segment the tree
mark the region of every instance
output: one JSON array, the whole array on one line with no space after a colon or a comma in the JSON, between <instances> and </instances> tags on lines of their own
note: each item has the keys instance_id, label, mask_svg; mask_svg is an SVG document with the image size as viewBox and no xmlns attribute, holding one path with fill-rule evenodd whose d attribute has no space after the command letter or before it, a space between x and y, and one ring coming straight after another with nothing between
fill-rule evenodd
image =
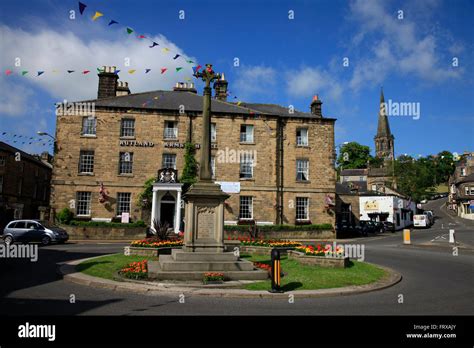
<instances>
[{"instance_id":1,"label":"tree","mask_svg":"<svg viewBox=\"0 0 474 348\"><path fill-rule=\"evenodd\" d=\"M371 157L370 154L370 149L368 146L362 145L356 142L350 142L343 145L341 148L339 156L337 160L337 164L344 169L360 169L367 168L367 164Z\"/></svg>"},{"instance_id":2,"label":"tree","mask_svg":"<svg viewBox=\"0 0 474 348\"><path fill-rule=\"evenodd\" d=\"M190 142L185 142L185 152L184 159L185 161L183 171L181 175L180 180L183 184L183 192L187 191L192 184L196 183L197 179L197 173L198 167L197 162L195 158L195 145Z\"/></svg>"},{"instance_id":3,"label":"tree","mask_svg":"<svg viewBox=\"0 0 474 348\"><path fill-rule=\"evenodd\" d=\"M152 204L153 192L153 184L156 180L157 179L153 177L151 178L150 178L144 183L143 190L138 196L138 199L137 204L139 207L146 208L150 208Z\"/></svg>"}]
</instances>

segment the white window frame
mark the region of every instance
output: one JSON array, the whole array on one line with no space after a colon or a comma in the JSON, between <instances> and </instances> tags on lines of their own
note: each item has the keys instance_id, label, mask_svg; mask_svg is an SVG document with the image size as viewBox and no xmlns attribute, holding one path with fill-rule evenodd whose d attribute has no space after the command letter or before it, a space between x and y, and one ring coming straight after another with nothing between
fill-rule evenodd
<instances>
[{"instance_id":1,"label":"white window frame","mask_svg":"<svg viewBox=\"0 0 474 348\"><path fill-rule=\"evenodd\" d=\"M93 174L94 172L95 152L96 151L90 150L81 150L80 153L79 163L79 167L78 170L80 174ZM89 170L90 168L90 171L83 171L83 169Z\"/></svg>"},{"instance_id":2,"label":"white window frame","mask_svg":"<svg viewBox=\"0 0 474 348\"><path fill-rule=\"evenodd\" d=\"M216 160L215 156L211 156L211 178L214 179L215 179L216 175Z\"/></svg>"},{"instance_id":3,"label":"white window frame","mask_svg":"<svg viewBox=\"0 0 474 348\"><path fill-rule=\"evenodd\" d=\"M253 218L253 197L251 196L240 196L239 199L239 219L242 220L252 220ZM243 209L245 206L245 217L243 217Z\"/></svg>"},{"instance_id":4,"label":"white window frame","mask_svg":"<svg viewBox=\"0 0 474 348\"><path fill-rule=\"evenodd\" d=\"M178 122L169 120L165 120L164 123L164 139L178 139ZM172 127L169 126L172 125Z\"/></svg>"},{"instance_id":5,"label":"white window frame","mask_svg":"<svg viewBox=\"0 0 474 348\"><path fill-rule=\"evenodd\" d=\"M249 179L253 178L253 173L254 161L253 154L244 152L240 154L240 170L239 175L240 179Z\"/></svg>"},{"instance_id":6,"label":"white window frame","mask_svg":"<svg viewBox=\"0 0 474 348\"><path fill-rule=\"evenodd\" d=\"M131 193L127 192L120 192L118 193L117 194L117 216L121 216L123 212L130 213L131 209ZM123 198L128 197L128 200ZM127 207L128 204L128 209L123 209Z\"/></svg>"},{"instance_id":7,"label":"white window frame","mask_svg":"<svg viewBox=\"0 0 474 348\"><path fill-rule=\"evenodd\" d=\"M309 181L309 159L297 159L296 162L296 180L299 181ZM304 175L306 175L306 178L303 178ZM302 174L300 179L300 173Z\"/></svg>"},{"instance_id":8,"label":"white window frame","mask_svg":"<svg viewBox=\"0 0 474 348\"><path fill-rule=\"evenodd\" d=\"M308 128L297 128L296 133L296 138L297 146L308 146L309 144L308 133ZM298 136L298 132L300 133ZM303 134L304 133L306 134Z\"/></svg>"},{"instance_id":9,"label":"white window frame","mask_svg":"<svg viewBox=\"0 0 474 348\"><path fill-rule=\"evenodd\" d=\"M465 167L461 167L460 170L460 176L466 176L466 169Z\"/></svg>"},{"instance_id":10,"label":"white window frame","mask_svg":"<svg viewBox=\"0 0 474 348\"><path fill-rule=\"evenodd\" d=\"M76 216L90 216L91 214L91 199L92 193L89 191L77 191L76 194Z\"/></svg>"},{"instance_id":11,"label":"white window frame","mask_svg":"<svg viewBox=\"0 0 474 348\"><path fill-rule=\"evenodd\" d=\"M170 153L163 153L162 162L163 169L164 168L171 168L176 169L176 162L177 158L176 154ZM165 159L167 158L173 158L173 166L170 166L165 163L171 163Z\"/></svg>"},{"instance_id":12,"label":"white window frame","mask_svg":"<svg viewBox=\"0 0 474 348\"><path fill-rule=\"evenodd\" d=\"M121 119L120 130L120 137L123 138L134 138L135 136L135 119L131 118L123 118Z\"/></svg>"},{"instance_id":13,"label":"white window frame","mask_svg":"<svg viewBox=\"0 0 474 348\"><path fill-rule=\"evenodd\" d=\"M95 117L91 116L86 116L88 117L83 117L82 127L81 134L83 136L96 136L96 132L97 120Z\"/></svg>"},{"instance_id":14,"label":"white window frame","mask_svg":"<svg viewBox=\"0 0 474 348\"><path fill-rule=\"evenodd\" d=\"M119 157L119 175L128 174L133 174L133 159L134 153L132 152L120 152ZM130 155L129 156L129 161L126 161L126 154Z\"/></svg>"},{"instance_id":15,"label":"white window frame","mask_svg":"<svg viewBox=\"0 0 474 348\"><path fill-rule=\"evenodd\" d=\"M1 167L5 166L6 162L6 156L4 155L0 155L0 165Z\"/></svg>"},{"instance_id":16,"label":"white window frame","mask_svg":"<svg viewBox=\"0 0 474 348\"><path fill-rule=\"evenodd\" d=\"M308 221L309 219L309 198L307 197L296 197L296 212L295 217L296 215L296 220L301 221ZM302 209L303 211L300 210Z\"/></svg>"},{"instance_id":17,"label":"white window frame","mask_svg":"<svg viewBox=\"0 0 474 348\"><path fill-rule=\"evenodd\" d=\"M240 133L240 142L243 143L254 143L254 127L253 125L245 124L241 124ZM243 128L245 129L243 132Z\"/></svg>"}]
</instances>

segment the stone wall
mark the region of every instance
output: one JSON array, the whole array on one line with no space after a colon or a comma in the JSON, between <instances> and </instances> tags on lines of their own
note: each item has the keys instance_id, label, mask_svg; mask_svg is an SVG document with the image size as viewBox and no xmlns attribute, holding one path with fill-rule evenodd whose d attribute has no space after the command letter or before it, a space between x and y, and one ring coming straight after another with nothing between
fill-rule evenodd
<instances>
[{"instance_id":1,"label":"stone wall","mask_svg":"<svg viewBox=\"0 0 474 348\"><path fill-rule=\"evenodd\" d=\"M272 239L295 240L323 239L331 239L336 238L335 231L333 230L312 230L310 231L260 231L258 235L258 239ZM224 235L226 239L236 239L240 237L244 237L245 238L250 236L247 232L231 231L225 231Z\"/></svg>"},{"instance_id":2,"label":"stone wall","mask_svg":"<svg viewBox=\"0 0 474 348\"><path fill-rule=\"evenodd\" d=\"M99 227L90 227L63 225L65 226L60 226L67 231L71 240L135 240L144 239L146 236L146 228L142 227L121 228Z\"/></svg>"}]
</instances>

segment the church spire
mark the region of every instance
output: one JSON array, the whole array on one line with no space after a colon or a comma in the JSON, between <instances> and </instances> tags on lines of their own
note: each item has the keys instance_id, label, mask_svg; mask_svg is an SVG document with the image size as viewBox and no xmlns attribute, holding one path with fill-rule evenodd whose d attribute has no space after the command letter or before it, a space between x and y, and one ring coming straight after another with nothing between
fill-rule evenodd
<instances>
[{"instance_id":1,"label":"church spire","mask_svg":"<svg viewBox=\"0 0 474 348\"><path fill-rule=\"evenodd\" d=\"M376 157L385 159L386 160L390 160L394 158L394 138L391 133L388 118L385 101L384 97L383 88L381 88L380 100L378 120L377 134L374 138L375 142L375 151Z\"/></svg>"}]
</instances>

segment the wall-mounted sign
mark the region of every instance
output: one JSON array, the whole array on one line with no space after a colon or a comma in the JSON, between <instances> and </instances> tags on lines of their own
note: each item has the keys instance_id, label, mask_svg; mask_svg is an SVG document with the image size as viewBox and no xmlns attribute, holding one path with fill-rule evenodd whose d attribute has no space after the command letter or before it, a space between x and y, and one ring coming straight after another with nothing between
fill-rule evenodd
<instances>
[{"instance_id":1,"label":"wall-mounted sign","mask_svg":"<svg viewBox=\"0 0 474 348\"><path fill-rule=\"evenodd\" d=\"M185 143L173 142L165 142L164 145L165 148L183 148L185 147ZM215 144L211 144L211 148L213 149L217 148L217 144L213 143ZM195 144L195 148L198 149L200 149L200 144Z\"/></svg>"},{"instance_id":2,"label":"wall-mounted sign","mask_svg":"<svg viewBox=\"0 0 474 348\"><path fill-rule=\"evenodd\" d=\"M217 184L221 185L221 190L226 193L240 193L240 182L214 182Z\"/></svg>"},{"instance_id":3,"label":"wall-mounted sign","mask_svg":"<svg viewBox=\"0 0 474 348\"><path fill-rule=\"evenodd\" d=\"M145 147L154 147L154 143L149 141L145 141L127 140L120 140L120 146L126 146Z\"/></svg>"},{"instance_id":4,"label":"wall-mounted sign","mask_svg":"<svg viewBox=\"0 0 474 348\"><path fill-rule=\"evenodd\" d=\"M122 212L121 217L121 223L129 223L130 219L130 214L126 212Z\"/></svg>"},{"instance_id":5,"label":"wall-mounted sign","mask_svg":"<svg viewBox=\"0 0 474 348\"><path fill-rule=\"evenodd\" d=\"M373 200L375 201L367 201L364 206L365 210L379 210L379 206L377 201Z\"/></svg>"}]
</instances>

